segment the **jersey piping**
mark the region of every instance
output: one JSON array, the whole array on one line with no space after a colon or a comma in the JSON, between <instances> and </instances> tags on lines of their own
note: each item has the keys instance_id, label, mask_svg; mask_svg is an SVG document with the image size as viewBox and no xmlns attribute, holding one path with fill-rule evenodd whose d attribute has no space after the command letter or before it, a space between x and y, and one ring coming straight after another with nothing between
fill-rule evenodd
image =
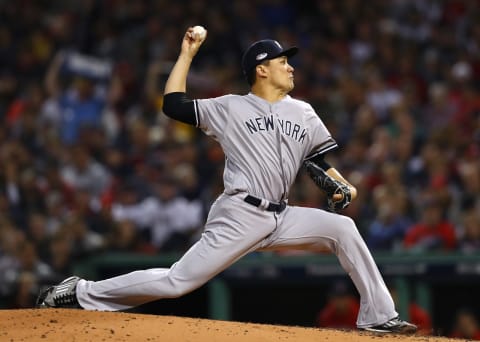
<instances>
[{"instance_id":1,"label":"jersey piping","mask_svg":"<svg viewBox=\"0 0 480 342\"><path fill-rule=\"evenodd\" d=\"M194 100L194 107L195 117L196 125L194 125L198 128L200 125L199 117L198 112L198 105L197 100Z\"/></svg>"},{"instance_id":2,"label":"jersey piping","mask_svg":"<svg viewBox=\"0 0 480 342\"><path fill-rule=\"evenodd\" d=\"M305 159L306 160L313 158L321 154L324 154L338 147L338 143L334 142L325 147L320 150L315 151L313 154L308 155Z\"/></svg>"}]
</instances>

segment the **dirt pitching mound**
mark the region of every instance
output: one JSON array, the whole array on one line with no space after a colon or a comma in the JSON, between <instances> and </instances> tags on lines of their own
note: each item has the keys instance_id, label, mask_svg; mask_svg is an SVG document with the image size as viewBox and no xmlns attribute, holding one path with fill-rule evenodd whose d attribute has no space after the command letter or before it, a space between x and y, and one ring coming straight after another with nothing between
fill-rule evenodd
<instances>
[{"instance_id":1,"label":"dirt pitching mound","mask_svg":"<svg viewBox=\"0 0 480 342\"><path fill-rule=\"evenodd\" d=\"M102 312L60 309L28 309L26 310L0 310L0 341L99 341L161 341L184 342L189 341L204 342L268 342L272 341L303 342L311 342L326 341L330 342L397 341L436 341L443 342L460 340L437 337L377 335L358 331L346 331L297 327L221 321L180 317L147 315L142 314Z\"/></svg>"}]
</instances>

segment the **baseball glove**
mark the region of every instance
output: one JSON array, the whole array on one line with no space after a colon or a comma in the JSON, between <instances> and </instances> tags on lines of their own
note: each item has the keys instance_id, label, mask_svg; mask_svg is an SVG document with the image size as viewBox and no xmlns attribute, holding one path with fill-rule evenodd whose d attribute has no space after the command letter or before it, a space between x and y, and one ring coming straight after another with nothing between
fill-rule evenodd
<instances>
[{"instance_id":1,"label":"baseball glove","mask_svg":"<svg viewBox=\"0 0 480 342\"><path fill-rule=\"evenodd\" d=\"M326 192L327 198L327 204L330 211L334 212L346 208L350 204L351 200L351 193L349 187L345 184L329 176L325 171L312 161L307 161L303 164L309 175L318 187ZM342 194L342 199L334 201L332 197L336 194Z\"/></svg>"}]
</instances>

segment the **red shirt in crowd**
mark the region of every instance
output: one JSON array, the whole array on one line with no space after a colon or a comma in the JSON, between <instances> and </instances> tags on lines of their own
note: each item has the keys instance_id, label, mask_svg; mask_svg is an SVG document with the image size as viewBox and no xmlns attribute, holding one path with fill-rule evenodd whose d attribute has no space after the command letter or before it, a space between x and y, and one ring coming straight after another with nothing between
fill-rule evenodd
<instances>
[{"instance_id":1,"label":"red shirt in crowd","mask_svg":"<svg viewBox=\"0 0 480 342\"><path fill-rule=\"evenodd\" d=\"M343 296L330 300L326 305L319 313L317 317L317 326L321 327L338 328L356 328L356 321L360 306L358 299L352 296Z\"/></svg>"},{"instance_id":2,"label":"red shirt in crowd","mask_svg":"<svg viewBox=\"0 0 480 342\"><path fill-rule=\"evenodd\" d=\"M428 226L422 223L415 224L408 230L404 239L404 243L405 247L410 248L418 246L422 246L426 249L443 249L450 250L456 248L456 235L454 226L448 222L444 221L432 226Z\"/></svg>"}]
</instances>

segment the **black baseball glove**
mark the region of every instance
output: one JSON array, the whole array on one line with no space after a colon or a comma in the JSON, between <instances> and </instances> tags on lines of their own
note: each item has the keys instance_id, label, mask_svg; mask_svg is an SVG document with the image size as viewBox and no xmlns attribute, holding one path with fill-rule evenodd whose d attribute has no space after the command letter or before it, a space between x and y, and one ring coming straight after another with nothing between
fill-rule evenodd
<instances>
[{"instance_id":1,"label":"black baseball glove","mask_svg":"<svg viewBox=\"0 0 480 342\"><path fill-rule=\"evenodd\" d=\"M351 193L349 187L345 184L331 177L320 167L312 161L305 161L304 165L309 175L318 187L326 192L327 198L327 202L329 210L333 212L346 208L350 204L351 200ZM336 194L341 194L343 199L335 201L334 202L333 197Z\"/></svg>"}]
</instances>

